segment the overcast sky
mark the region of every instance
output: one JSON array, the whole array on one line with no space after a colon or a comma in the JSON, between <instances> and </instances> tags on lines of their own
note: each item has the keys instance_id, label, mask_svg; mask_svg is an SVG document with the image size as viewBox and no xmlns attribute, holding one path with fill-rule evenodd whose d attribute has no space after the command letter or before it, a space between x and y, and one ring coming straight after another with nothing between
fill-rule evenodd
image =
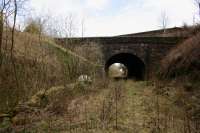
<instances>
[{"instance_id":1,"label":"overcast sky","mask_svg":"<svg viewBox=\"0 0 200 133\"><path fill-rule=\"evenodd\" d=\"M35 13L41 15L45 13L57 16L65 16L71 13L75 17L77 22L79 22L84 18L84 26L85 24L84 36L110 36L123 34L134 33L144 31L159 29L161 24L160 20L161 12L166 12L168 19L168 27L182 26L183 23L192 24L193 22L193 18L196 13L197 17L197 12L195 9L195 5L193 0L31 0L31 6ZM81 36L81 32L77 32L76 36Z\"/></svg>"}]
</instances>

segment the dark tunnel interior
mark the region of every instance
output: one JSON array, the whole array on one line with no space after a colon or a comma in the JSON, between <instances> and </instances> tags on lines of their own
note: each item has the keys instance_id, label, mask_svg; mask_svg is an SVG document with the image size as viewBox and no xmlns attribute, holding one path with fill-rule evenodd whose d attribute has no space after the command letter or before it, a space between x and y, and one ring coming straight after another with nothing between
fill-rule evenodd
<instances>
[{"instance_id":1,"label":"dark tunnel interior","mask_svg":"<svg viewBox=\"0 0 200 133\"><path fill-rule=\"evenodd\" d=\"M116 63L120 63L125 65L127 67L128 71L128 73L127 78L129 79L144 80L145 72L145 65L141 59L134 55L129 53L121 53L116 55L115 55L110 58L106 63L105 68L106 73L108 74L109 68L112 64Z\"/></svg>"}]
</instances>

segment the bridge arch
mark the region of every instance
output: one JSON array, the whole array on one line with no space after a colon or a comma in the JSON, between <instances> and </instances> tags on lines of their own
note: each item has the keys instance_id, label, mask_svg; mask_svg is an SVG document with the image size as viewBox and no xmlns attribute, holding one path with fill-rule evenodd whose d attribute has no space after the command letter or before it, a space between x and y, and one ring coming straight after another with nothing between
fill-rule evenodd
<instances>
[{"instance_id":1,"label":"bridge arch","mask_svg":"<svg viewBox=\"0 0 200 133\"><path fill-rule=\"evenodd\" d=\"M112 64L116 63L120 63L126 66L126 67L128 71L128 73L127 78L139 80L143 80L145 75L145 65L144 63L140 58L133 54L129 53L118 53L120 54L116 54L112 56L106 61L105 68L106 74L108 74L109 68Z\"/></svg>"}]
</instances>

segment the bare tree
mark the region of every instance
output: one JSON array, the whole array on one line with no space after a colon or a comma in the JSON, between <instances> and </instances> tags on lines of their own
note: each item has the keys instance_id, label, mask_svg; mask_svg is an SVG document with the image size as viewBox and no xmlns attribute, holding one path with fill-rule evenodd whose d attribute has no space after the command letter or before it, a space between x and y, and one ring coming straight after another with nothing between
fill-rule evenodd
<instances>
[{"instance_id":1,"label":"bare tree","mask_svg":"<svg viewBox=\"0 0 200 133\"><path fill-rule=\"evenodd\" d=\"M11 52L11 56L13 56L12 54L14 53L12 53L14 46L14 37L16 25L17 15L21 8L22 10L23 8L23 6L26 1L29 1L27 0L1 0L0 5L0 63L2 59L2 50L3 38L3 34L5 26L4 27L4 23L5 21L7 25L9 23L6 21L10 21L10 24L13 24L11 25L10 26L12 30L11 48L10 50Z\"/></svg>"},{"instance_id":2,"label":"bare tree","mask_svg":"<svg viewBox=\"0 0 200 133\"><path fill-rule=\"evenodd\" d=\"M85 36L84 35L85 29L85 22L84 18L82 18L81 23L81 37Z\"/></svg>"},{"instance_id":3,"label":"bare tree","mask_svg":"<svg viewBox=\"0 0 200 133\"><path fill-rule=\"evenodd\" d=\"M0 65L1 67L2 57L2 48L3 38L4 24L4 17L9 14L10 14L10 11L9 11L11 4L11 0L2 0L0 3Z\"/></svg>"},{"instance_id":4,"label":"bare tree","mask_svg":"<svg viewBox=\"0 0 200 133\"><path fill-rule=\"evenodd\" d=\"M43 17L47 19L44 20L46 20L43 26L43 28L45 35L47 35L51 37L62 37L62 32L63 28L62 26L63 20L61 20L61 17L54 16L51 14L47 14Z\"/></svg>"},{"instance_id":5,"label":"bare tree","mask_svg":"<svg viewBox=\"0 0 200 133\"><path fill-rule=\"evenodd\" d=\"M40 16L40 17L33 18L29 18L27 22L27 24L28 24L24 30L24 31L29 32L34 34L38 34L39 40L40 44L41 43L42 37L42 35L46 35L45 30L45 26L49 18L45 16L44 17Z\"/></svg>"},{"instance_id":6,"label":"bare tree","mask_svg":"<svg viewBox=\"0 0 200 133\"><path fill-rule=\"evenodd\" d=\"M15 32L16 22L17 17L18 7L17 0L14 0L14 11L13 20L12 33L11 47L10 53L11 51L11 59L13 56L13 51L14 45L14 41L15 37L14 39Z\"/></svg>"},{"instance_id":7,"label":"bare tree","mask_svg":"<svg viewBox=\"0 0 200 133\"><path fill-rule=\"evenodd\" d=\"M68 37L72 37L73 35L73 19L71 14L69 14L71 15L66 18L66 22L65 22L67 27L66 28L67 32L66 36Z\"/></svg>"},{"instance_id":8,"label":"bare tree","mask_svg":"<svg viewBox=\"0 0 200 133\"><path fill-rule=\"evenodd\" d=\"M65 30L64 28L65 33L65 37L73 37L75 33L75 29L76 31L75 26L76 28L75 24L75 20L73 15L71 14L69 14L66 18L65 16L65 21L64 26Z\"/></svg>"},{"instance_id":9,"label":"bare tree","mask_svg":"<svg viewBox=\"0 0 200 133\"><path fill-rule=\"evenodd\" d=\"M57 37L64 37L69 38L75 36L75 33L77 29L76 30L77 25L76 27L75 16L74 18L73 14L70 14L66 16L53 16L52 18L52 15L47 15L48 17L44 26L45 33L50 36Z\"/></svg>"},{"instance_id":10,"label":"bare tree","mask_svg":"<svg viewBox=\"0 0 200 133\"><path fill-rule=\"evenodd\" d=\"M2 43L3 39L3 29L4 25L3 20L3 12L0 12L0 65L1 67L2 57L2 44L3 42Z\"/></svg>"},{"instance_id":11,"label":"bare tree","mask_svg":"<svg viewBox=\"0 0 200 133\"><path fill-rule=\"evenodd\" d=\"M169 21L168 17L165 11L163 11L162 10L161 15L159 19L160 25L163 30L164 34L165 32L165 31L168 25Z\"/></svg>"}]
</instances>

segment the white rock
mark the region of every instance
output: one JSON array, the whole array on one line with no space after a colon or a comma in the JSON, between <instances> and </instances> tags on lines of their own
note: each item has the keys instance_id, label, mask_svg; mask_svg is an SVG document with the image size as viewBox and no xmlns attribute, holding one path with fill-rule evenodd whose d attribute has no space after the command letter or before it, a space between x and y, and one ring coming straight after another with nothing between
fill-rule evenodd
<instances>
[{"instance_id":1,"label":"white rock","mask_svg":"<svg viewBox=\"0 0 200 133\"><path fill-rule=\"evenodd\" d=\"M81 75L78 77L78 81L81 82L90 82L88 83L92 82L92 80L90 76L86 75Z\"/></svg>"}]
</instances>

